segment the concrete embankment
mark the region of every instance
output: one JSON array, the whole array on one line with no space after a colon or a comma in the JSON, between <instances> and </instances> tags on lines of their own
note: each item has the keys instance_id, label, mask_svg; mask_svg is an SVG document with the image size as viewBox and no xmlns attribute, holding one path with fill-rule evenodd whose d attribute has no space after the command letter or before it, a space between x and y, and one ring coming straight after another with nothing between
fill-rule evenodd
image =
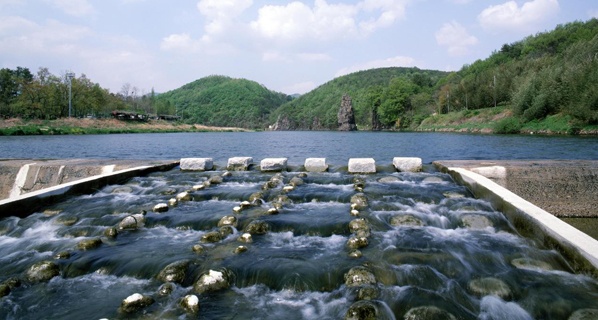
<instances>
[{"instance_id":1,"label":"concrete embankment","mask_svg":"<svg viewBox=\"0 0 598 320\"><path fill-rule=\"evenodd\" d=\"M66 159L61 160L0 160L0 198L5 199L0 201L0 217L11 216L25 216L44 206L60 200L70 195L88 193L92 190L96 190L106 185L120 183L137 176L141 176L152 172L168 170L178 165L178 161L101 160L87 159Z\"/></svg>"},{"instance_id":2,"label":"concrete embankment","mask_svg":"<svg viewBox=\"0 0 598 320\"><path fill-rule=\"evenodd\" d=\"M548 212L504 187L515 189L535 199L553 196L565 203L559 204L563 208L570 208L565 212L570 212L578 203L577 212L583 212L585 217L596 216L597 201L596 184L598 172L597 167L598 161L556 161L516 162L506 161L496 162L486 161L482 162L470 161L438 161L434 163L438 169L451 175L454 180L470 189L476 197L490 201L496 209L504 213L516 229L523 235L535 239L547 247L557 250L565 256L575 270L598 277L598 241ZM551 198L546 204L546 206L556 202ZM588 190L595 190L592 192L584 192Z\"/></svg>"}]
</instances>

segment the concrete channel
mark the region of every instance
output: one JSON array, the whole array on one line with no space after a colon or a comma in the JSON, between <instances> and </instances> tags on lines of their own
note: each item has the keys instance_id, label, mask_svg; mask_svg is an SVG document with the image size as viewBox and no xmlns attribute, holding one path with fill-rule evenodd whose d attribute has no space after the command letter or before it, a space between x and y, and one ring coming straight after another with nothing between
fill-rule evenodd
<instances>
[{"instance_id":1,"label":"concrete channel","mask_svg":"<svg viewBox=\"0 0 598 320\"><path fill-rule=\"evenodd\" d=\"M562 221L559 217L582 217L596 220L598 216L598 161L451 161L434 161L434 166L440 171L450 174L456 182L465 186L477 197L490 201L498 211L502 211L521 234L538 240L546 246L562 253L576 271L598 277L598 240ZM67 160L14 160L0 160L0 199L0 217L13 216L26 216L47 205L61 200L72 195L90 193L106 185L122 183L131 178L148 174L152 172L169 170L178 166L183 161L168 160L158 161L73 159ZM376 173L376 165L372 158L349 160L349 173L354 166L367 173ZM393 164L397 170L404 170L400 163L418 164L417 158L394 158ZM306 159L306 168L316 162L319 171L327 166L324 158L313 159ZM286 158L262 159L262 164L271 162L286 165ZM205 170L211 170L212 158L193 158L209 165ZM252 162L252 158L232 158L236 161L240 160Z\"/></svg>"}]
</instances>

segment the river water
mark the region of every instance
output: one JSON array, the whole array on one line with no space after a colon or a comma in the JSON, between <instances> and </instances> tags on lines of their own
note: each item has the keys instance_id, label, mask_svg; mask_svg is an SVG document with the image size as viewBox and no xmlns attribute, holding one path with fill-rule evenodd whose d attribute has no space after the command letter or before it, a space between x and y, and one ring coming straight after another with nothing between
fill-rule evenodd
<instances>
[{"instance_id":1,"label":"river water","mask_svg":"<svg viewBox=\"0 0 598 320\"><path fill-rule=\"evenodd\" d=\"M347 132L267 132L235 133L224 133L119 134L113 135L53 136L22 136L14 137L0 136L0 158L104 158L127 159L178 159L184 157L212 157L217 162L225 163L229 157L250 156L257 160L270 157L287 157L291 164L302 164L307 157L327 158L328 163L339 165L346 164L349 158L373 157L379 163L391 163L393 157L421 157L426 164L436 160L471 159L511 160L532 159L598 159L598 137L543 136L531 135L485 135L442 133Z\"/></svg>"},{"instance_id":2,"label":"river water","mask_svg":"<svg viewBox=\"0 0 598 320\"><path fill-rule=\"evenodd\" d=\"M340 168L352 157L374 157L378 164L390 163L395 156L420 156L427 163L439 159L597 159L596 138L508 136L485 136L450 134L265 132L261 133L231 133L34 137L0 137L0 158L94 158L165 159L185 157L212 157L222 165L232 156L288 157L291 164L301 165L306 157L326 157L334 169L323 173L290 171L281 173L207 171L185 172L175 169L132 179L123 185L109 185L92 194L73 197L47 207L26 218L11 217L0 220L0 283L10 290L0 288L0 319L361 319L371 311L379 319L568 319L575 313L598 313L598 280L575 272L560 254L518 234L508 220L485 201L473 198L467 189L454 183L451 178L430 168L420 173L403 173L387 170L371 175L352 175ZM57 271L50 280L33 277L32 266L46 260ZM138 293L153 301L130 312L120 307L124 300ZM152 212L155 205L167 202L186 190L189 196L164 212ZM225 282L222 288L204 289L201 279L209 275L222 275ZM181 307L181 300L187 295L196 295L200 305L198 312ZM177 276L164 277L165 268L178 263ZM222 222L225 216L235 221L230 226ZM245 233L251 234L251 241L242 241ZM123 226L132 219L134 226Z\"/></svg>"}]
</instances>

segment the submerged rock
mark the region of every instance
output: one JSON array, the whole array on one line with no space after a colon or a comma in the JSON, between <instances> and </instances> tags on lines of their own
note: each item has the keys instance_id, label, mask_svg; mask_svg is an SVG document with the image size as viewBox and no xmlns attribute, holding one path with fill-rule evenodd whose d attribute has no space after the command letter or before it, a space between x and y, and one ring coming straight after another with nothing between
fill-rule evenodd
<instances>
[{"instance_id":1,"label":"submerged rock","mask_svg":"<svg viewBox=\"0 0 598 320\"><path fill-rule=\"evenodd\" d=\"M1 283L0 286L0 298L9 295L11 291L15 288L20 286L21 285L21 281L17 278L10 278Z\"/></svg>"},{"instance_id":2,"label":"submerged rock","mask_svg":"<svg viewBox=\"0 0 598 320\"><path fill-rule=\"evenodd\" d=\"M356 267L352 268L344 275L345 285L348 287L353 287L367 285L376 285L376 279L374 275L370 270L366 268L361 266Z\"/></svg>"},{"instance_id":3,"label":"submerged rock","mask_svg":"<svg viewBox=\"0 0 598 320\"><path fill-rule=\"evenodd\" d=\"M351 204L351 208L354 209L360 210L361 209L367 208L368 204L368 201L366 195L362 193L358 193L354 195L353 195L350 200Z\"/></svg>"},{"instance_id":4,"label":"submerged rock","mask_svg":"<svg viewBox=\"0 0 598 320\"><path fill-rule=\"evenodd\" d=\"M214 243L218 242L222 240L222 236L220 232L216 231L211 231L213 232L209 232L201 236L200 241L200 242L205 243Z\"/></svg>"},{"instance_id":5,"label":"submerged rock","mask_svg":"<svg viewBox=\"0 0 598 320\"><path fill-rule=\"evenodd\" d=\"M244 232L254 235L261 235L265 234L269 231L270 227L268 223L264 221L256 220L255 220L251 222L245 227Z\"/></svg>"},{"instance_id":6,"label":"submerged rock","mask_svg":"<svg viewBox=\"0 0 598 320\"><path fill-rule=\"evenodd\" d=\"M175 289L176 288L175 284L174 284L170 282L165 282L167 283L163 283L158 289L158 294L162 296L167 296L171 294Z\"/></svg>"},{"instance_id":7,"label":"submerged rock","mask_svg":"<svg viewBox=\"0 0 598 320\"><path fill-rule=\"evenodd\" d=\"M464 227L471 229L484 229L488 227L492 227L493 225L492 221L486 217L482 215L470 214L461 217L461 221Z\"/></svg>"},{"instance_id":8,"label":"submerged rock","mask_svg":"<svg viewBox=\"0 0 598 320\"><path fill-rule=\"evenodd\" d=\"M192 313L196 313L199 311L200 307L199 302L199 298L195 295L186 295L186 296L182 298L180 304L186 312Z\"/></svg>"},{"instance_id":9,"label":"submerged rock","mask_svg":"<svg viewBox=\"0 0 598 320\"><path fill-rule=\"evenodd\" d=\"M123 300L119 309L122 313L132 313L141 310L141 309L154 303L154 299L152 297L143 295L138 293L134 293Z\"/></svg>"},{"instance_id":10,"label":"submerged rock","mask_svg":"<svg viewBox=\"0 0 598 320\"><path fill-rule=\"evenodd\" d=\"M598 309L579 309L581 310L577 310L567 319L570 320L593 320L598 319Z\"/></svg>"},{"instance_id":11,"label":"submerged rock","mask_svg":"<svg viewBox=\"0 0 598 320\"><path fill-rule=\"evenodd\" d=\"M165 268L161 270L157 277L157 279L163 282L170 282L179 283L179 284L183 282L186 276L187 269L190 263L190 260L181 260L169 264Z\"/></svg>"},{"instance_id":12,"label":"submerged rock","mask_svg":"<svg viewBox=\"0 0 598 320\"><path fill-rule=\"evenodd\" d=\"M497 278L491 277L484 278L476 279L470 281L467 288L469 292L479 297L482 297L488 295L495 295L499 297L504 300L508 299L512 296L512 292L509 286L503 281Z\"/></svg>"},{"instance_id":13,"label":"submerged rock","mask_svg":"<svg viewBox=\"0 0 598 320\"><path fill-rule=\"evenodd\" d=\"M238 219L234 216L233 216L228 215L221 218L218 223L218 227L227 226L237 227L237 225Z\"/></svg>"},{"instance_id":14,"label":"submerged rock","mask_svg":"<svg viewBox=\"0 0 598 320\"><path fill-rule=\"evenodd\" d=\"M89 239L86 239L81 241L77 244L77 248L81 250L89 250L94 249L98 247L102 244L102 242L100 238L93 238Z\"/></svg>"},{"instance_id":15,"label":"submerged rock","mask_svg":"<svg viewBox=\"0 0 598 320\"><path fill-rule=\"evenodd\" d=\"M422 306L420 307L412 308L405 314L404 319L407 320L458 320L455 316L448 312L437 307L433 306Z\"/></svg>"},{"instance_id":16,"label":"submerged rock","mask_svg":"<svg viewBox=\"0 0 598 320\"><path fill-rule=\"evenodd\" d=\"M117 237L118 233L117 229L114 227L110 227L106 229L105 229L103 234L108 238L113 239Z\"/></svg>"},{"instance_id":17,"label":"submerged rock","mask_svg":"<svg viewBox=\"0 0 598 320\"><path fill-rule=\"evenodd\" d=\"M209 270L208 273L204 274L195 282L194 287L194 291L199 294L217 291L228 288L230 285L228 279L228 277L225 272L222 272L213 270Z\"/></svg>"},{"instance_id":18,"label":"submerged rock","mask_svg":"<svg viewBox=\"0 0 598 320\"><path fill-rule=\"evenodd\" d=\"M553 270L553 268L549 263L542 261L529 258L516 258L511 261L512 265L519 269L531 270L536 271L548 271Z\"/></svg>"},{"instance_id":19,"label":"submerged rock","mask_svg":"<svg viewBox=\"0 0 598 320\"><path fill-rule=\"evenodd\" d=\"M418 218L412 215L408 214L404 215L396 215L390 218L390 224L393 226L411 226L416 227L425 226L426 224L425 222Z\"/></svg>"},{"instance_id":20,"label":"submerged rock","mask_svg":"<svg viewBox=\"0 0 598 320\"><path fill-rule=\"evenodd\" d=\"M62 217L58 217L55 221L56 224L60 224L66 226L72 226L78 222L79 218L75 216L60 216Z\"/></svg>"},{"instance_id":21,"label":"submerged rock","mask_svg":"<svg viewBox=\"0 0 598 320\"><path fill-rule=\"evenodd\" d=\"M34 282L45 282L60 274L60 270L58 265L52 261L41 261L34 264L27 270L26 274L27 280Z\"/></svg>"},{"instance_id":22,"label":"submerged rock","mask_svg":"<svg viewBox=\"0 0 598 320\"><path fill-rule=\"evenodd\" d=\"M396 319L391 310L384 302L375 300L361 300L363 301L358 301L351 305L347 311L344 318L346 320L387 320Z\"/></svg>"}]
</instances>

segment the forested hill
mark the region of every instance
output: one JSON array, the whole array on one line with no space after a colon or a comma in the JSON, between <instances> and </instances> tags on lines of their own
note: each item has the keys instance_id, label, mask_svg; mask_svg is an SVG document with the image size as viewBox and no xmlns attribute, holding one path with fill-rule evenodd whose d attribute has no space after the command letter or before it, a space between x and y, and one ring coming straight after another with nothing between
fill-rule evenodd
<instances>
[{"instance_id":1,"label":"forested hill","mask_svg":"<svg viewBox=\"0 0 598 320\"><path fill-rule=\"evenodd\" d=\"M236 79L224 76L218 76L214 75L203 78L187 84L177 89L159 95L157 99L159 103L170 105L169 109L175 109L177 114L187 123L194 123L212 126L231 126L254 129L261 129L268 126L269 113L292 98L284 94L272 91L257 82L244 79Z\"/></svg>"},{"instance_id":2,"label":"forested hill","mask_svg":"<svg viewBox=\"0 0 598 320\"><path fill-rule=\"evenodd\" d=\"M412 112L416 105L433 105L433 89L438 81L448 74L444 72L411 68L392 67L386 68L365 70L336 78L300 97L285 104L271 114L271 122L283 122L281 130L337 130L337 115L340 105L342 96L346 94L350 96L352 100L357 125L362 129L379 129L383 127L390 127L396 124L399 113ZM377 106L378 116L371 114L375 105Z\"/></svg>"}]
</instances>

